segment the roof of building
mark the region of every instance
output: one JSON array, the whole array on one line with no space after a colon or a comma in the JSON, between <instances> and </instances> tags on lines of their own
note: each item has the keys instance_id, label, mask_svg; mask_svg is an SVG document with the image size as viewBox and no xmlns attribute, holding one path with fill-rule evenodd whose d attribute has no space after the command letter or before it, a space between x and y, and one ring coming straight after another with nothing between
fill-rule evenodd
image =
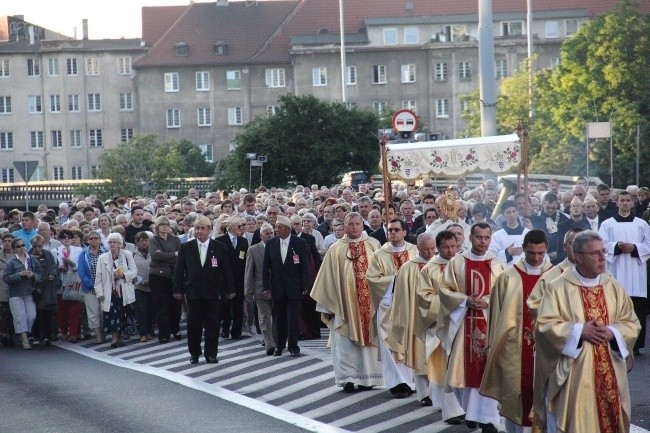
<instances>
[{"instance_id":1,"label":"roof of building","mask_svg":"<svg viewBox=\"0 0 650 433\"><path fill-rule=\"evenodd\" d=\"M290 47L292 42L314 43L318 40L330 42L333 34L339 34L339 0L276 0L251 3L243 1L230 1L227 6L217 6L215 2L191 4L187 6L161 7L146 7L142 9L143 40L152 47L147 56L136 62L138 66L218 64L253 63L286 63L290 61ZM433 1L429 0L347 0L344 4L345 33L349 35L359 34L369 24L409 22L417 21L448 22L448 18L465 16L478 19L478 0ZM592 16L608 12L618 4L620 0L535 0L533 15L552 17L561 9L572 16ZM526 13L526 2L519 0L493 0L493 14L497 17L519 16ZM186 44L190 52L185 56L175 55L174 47L181 42ZM228 50L226 55L215 55L214 47L215 43L224 43ZM650 1L644 1L640 3L641 13L650 13ZM317 36L313 38L299 38Z\"/></svg>"},{"instance_id":2,"label":"roof of building","mask_svg":"<svg viewBox=\"0 0 650 433\"><path fill-rule=\"evenodd\" d=\"M6 42L0 43L0 52L5 53L27 53L46 52L50 51L57 52L91 52L130 51L135 50L144 51L139 38L122 39L80 40L71 39L59 40L46 40L36 41L33 45L26 41Z\"/></svg>"}]
</instances>

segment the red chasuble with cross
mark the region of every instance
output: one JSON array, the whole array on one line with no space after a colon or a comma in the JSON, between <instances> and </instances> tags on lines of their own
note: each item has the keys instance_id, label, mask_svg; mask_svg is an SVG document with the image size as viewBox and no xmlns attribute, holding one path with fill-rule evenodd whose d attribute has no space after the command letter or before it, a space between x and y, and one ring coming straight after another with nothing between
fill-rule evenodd
<instances>
[{"instance_id":1,"label":"red chasuble with cross","mask_svg":"<svg viewBox=\"0 0 650 433\"><path fill-rule=\"evenodd\" d=\"M477 388L480 386L487 359L487 322L483 310L478 310L468 309L465 319L464 349L465 357L464 361L465 379L465 387ZM465 282L466 286L465 291L468 296L473 295L478 298L489 296L491 285L491 260L476 261L465 258Z\"/></svg>"}]
</instances>

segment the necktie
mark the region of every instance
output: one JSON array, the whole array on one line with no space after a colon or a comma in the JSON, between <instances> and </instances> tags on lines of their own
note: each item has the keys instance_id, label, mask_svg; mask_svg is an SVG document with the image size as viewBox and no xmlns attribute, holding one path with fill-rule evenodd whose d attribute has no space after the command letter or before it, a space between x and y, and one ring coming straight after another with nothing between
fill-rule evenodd
<instances>
[{"instance_id":1,"label":"necktie","mask_svg":"<svg viewBox=\"0 0 650 433\"><path fill-rule=\"evenodd\" d=\"M237 247L237 238L231 238L232 244L234 249L238 248Z\"/></svg>"},{"instance_id":2,"label":"necktie","mask_svg":"<svg viewBox=\"0 0 650 433\"><path fill-rule=\"evenodd\" d=\"M281 254L282 262L284 262L286 258L287 252L287 245L285 241L283 240L281 240Z\"/></svg>"},{"instance_id":3,"label":"necktie","mask_svg":"<svg viewBox=\"0 0 650 433\"><path fill-rule=\"evenodd\" d=\"M200 243L200 259L202 267L205 263L206 257L206 248L204 244L202 243Z\"/></svg>"},{"instance_id":4,"label":"necktie","mask_svg":"<svg viewBox=\"0 0 650 433\"><path fill-rule=\"evenodd\" d=\"M598 229L597 224L595 220L592 220L591 223L591 227L592 231L598 232Z\"/></svg>"}]
</instances>

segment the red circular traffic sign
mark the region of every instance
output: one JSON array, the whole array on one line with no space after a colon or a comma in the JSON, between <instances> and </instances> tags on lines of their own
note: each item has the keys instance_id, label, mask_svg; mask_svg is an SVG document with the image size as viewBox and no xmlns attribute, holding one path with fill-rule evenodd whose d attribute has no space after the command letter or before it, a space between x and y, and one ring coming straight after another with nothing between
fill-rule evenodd
<instances>
[{"instance_id":1,"label":"red circular traffic sign","mask_svg":"<svg viewBox=\"0 0 650 433\"><path fill-rule=\"evenodd\" d=\"M399 132L413 132L417 130L419 122L417 117L415 113L411 110L407 109L403 109L396 111L392 118L392 125L393 129Z\"/></svg>"}]
</instances>

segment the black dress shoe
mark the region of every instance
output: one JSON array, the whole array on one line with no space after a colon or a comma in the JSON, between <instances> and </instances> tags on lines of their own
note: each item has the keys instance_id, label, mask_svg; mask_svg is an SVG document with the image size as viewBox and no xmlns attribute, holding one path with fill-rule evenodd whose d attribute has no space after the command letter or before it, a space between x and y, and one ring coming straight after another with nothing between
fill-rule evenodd
<instances>
[{"instance_id":1,"label":"black dress shoe","mask_svg":"<svg viewBox=\"0 0 650 433\"><path fill-rule=\"evenodd\" d=\"M368 391L373 389L373 386L369 386L357 385L357 390L360 391Z\"/></svg>"},{"instance_id":2,"label":"black dress shoe","mask_svg":"<svg viewBox=\"0 0 650 433\"><path fill-rule=\"evenodd\" d=\"M192 364L197 364L199 360L199 357L197 356L191 356L189 361L191 365Z\"/></svg>"},{"instance_id":3,"label":"black dress shoe","mask_svg":"<svg viewBox=\"0 0 650 433\"><path fill-rule=\"evenodd\" d=\"M482 433L498 433L498 429L492 424L490 423L486 424L482 424L482 423L478 425L480 425Z\"/></svg>"},{"instance_id":4,"label":"black dress shoe","mask_svg":"<svg viewBox=\"0 0 650 433\"><path fill-rule=\"evenodd\" d=\"M354 383L350 382L346 382L343 387L343 391L351 393L356 391Z\"/></svg>"},{"instance_id":5,"label":"black dress shoe","mask_svg":"<svg viewBox=\"0 0 650 433\"><path fill-rule=\"evenodd\" d=\"M160 344L164 344L169 343L169 338L159 338L159 342Z\"/></svg>"},{"instance_id":6,"label":"black dress shoe","mask_svg":"<svg viewBox=\"0 0 650 433\"><path fill-rule=\"evenodd\" d=\"M173 336L176 341L180 341L182 338L182 336L180 332L177 333L173 335Z\"/></svg>"},{"instance_id":7,"label":"black dress shoe","mask_svg":"<svg viewBox=\"0 0 650 433\"><path fill-rule=\"evenodd\" d=\"M478 422L476 421L465 420L465 423L468 428L472 429L476 429L478 426Z\"/></svg>"},{"instance_id":8,"label":"black dress shoe","mask_svg":"<svg viewBox=\"0 0 650 433\"><path fill-rule=\"evenodd\" d=\"M270 348L266 350L266 354L269 356L274 355L275 349L276 348Z\"/></svg>"},{"instance_id":9,"label":"black dress shoe","mask_svg":"<svg viewBox=\"0 0 650 433\"><path fill-rule=\"evenodd\" d=\"M402 399L406 398L410 396L410 393L406 392L400 392L402 391L391 394L393 395L391 396L396 399Z\"/></svg>"},{"instance_id":10,"label":"black dress shoe","mask_svg":"<svg viewBox=\"0 0 650 433\"><path fill-rule=\"evenodd\" d=\"M218 363L217 357L216 356L212 356L210 357L206 357L206 363Z\"/></svg>"},{"instance_id":11,"label":"black dress shoe","mask_svg":"<svg viewBox=\"0 0 650 433\"><path fill-rule=\"evenodd\" d=\"M464 415L458 415L460 416L453 417L443 421L446 422L444 423L451 425L459 425L463 422L464 418Z\"/></svg>"},{"instance_id":12,"label":"black dress shoe","mask_svg":"<svg viewBox=\"0 0 650 433\"><path fill-rule=\"evenodd\" d=\"M221 337L225 339L229 338L230 334L228 333L230 332L224 331L220 333Z\"/></svg>"},{"instance_id":13,"label":"black dress shoe","mask_svg":"<svg viewBox=\"0 0 650 433\"><path fill-rule=\"evenodd\" d=\"M282 354L283 349L277 349L277 347L274 351L273 355L276 356L281 356Z\"/></svg>"},{"instance_id":14,"label":"black dress shoe","mask_svg":"<svg viewBox=\"0 0 650 433\"><path fill-rule=\"evenodd\" d=\"M430 407L432 406L432 402L429 396L426 397L420 400L420 403L422 407Z\"/></svg>"},{"instance_id":15,"label":"black dress shoe","mask_svg":"<svg viewBox=\"0 0 650 433\"><path fill-rule=\"evenodd\" d=\"M296 349L289 349L289 352L292 357L296 357L300 356L300 349L298 348L294 348Z\"/></svg>"}]
</instances>

